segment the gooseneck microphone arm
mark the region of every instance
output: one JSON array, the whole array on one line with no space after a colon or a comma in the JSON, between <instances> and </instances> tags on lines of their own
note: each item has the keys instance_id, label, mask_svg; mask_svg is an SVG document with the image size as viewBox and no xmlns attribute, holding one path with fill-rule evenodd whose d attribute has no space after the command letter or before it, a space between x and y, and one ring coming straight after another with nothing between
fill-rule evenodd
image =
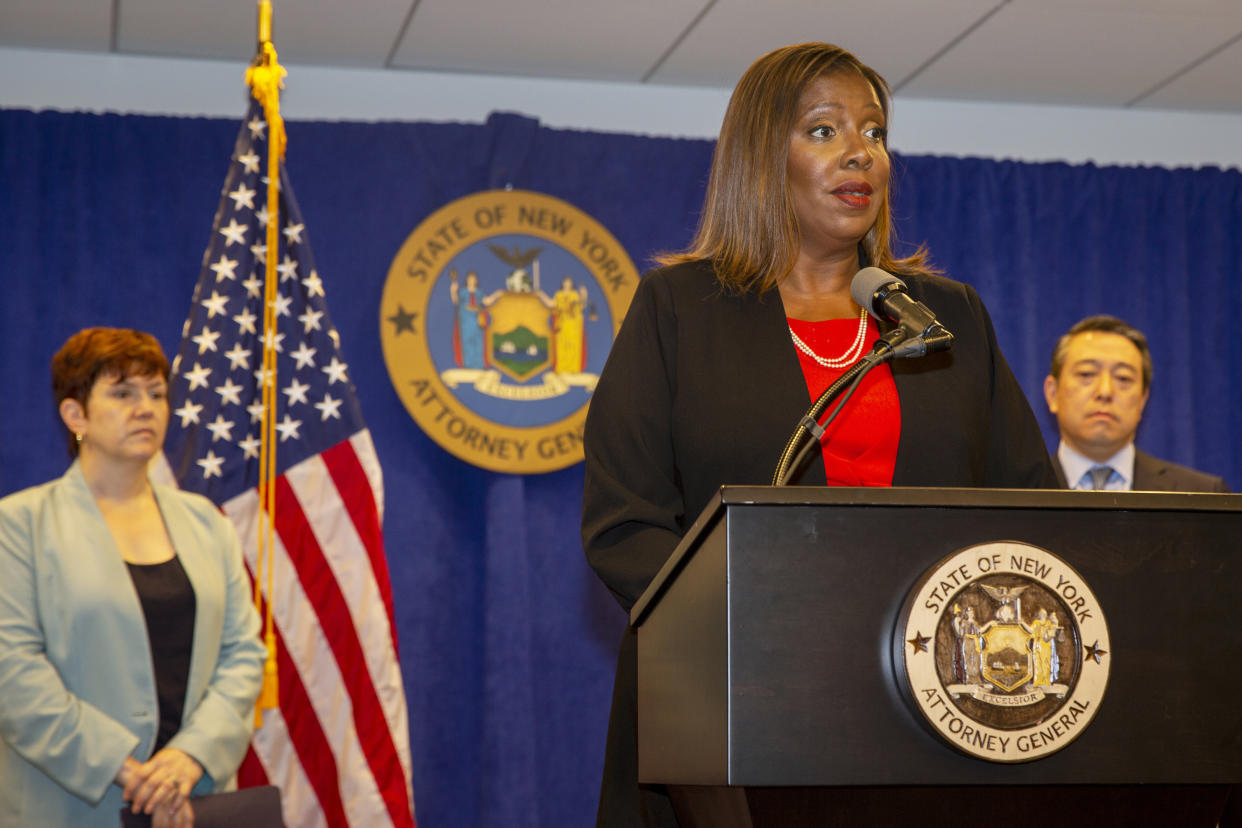
<instances>
[{"instance_id":1,"label":"gooseneck microphone arm","mask_svg":"<svg viewBox=\"0 0 1242 828\"><path fill-rule=\"evenodd\" d=\"M803 417L787 441L772 479L772 486L784 486L797 474L813 450L818 447L828 426L841 411L866 374L879 365L894 358L911 358L949 349L954 337L936 318L930 309L910 296L903 281L879 268L867 267L857 273L851 283L851 295L857 304L877 317L887 317L897 325L878 339L870 352L848 369L819 396ZM819 417L843 392L844 397L821 427Z\"/></svg>"},{"instance_id":2,"label":"gooseneck microphone arm","mask_svg":"<svg viewBox=\"0 0 1242 828\"><path fill-rule=\"evenodd\" d=\"M871 351L848 369L821 394L807 411L786 443L773 476L771 486L783 486L799 472L814 448L818 447L826 429L840 412L867 373L874 368L895 357L900 343L908 337L906 331L899 327L891 330L877 340ZM844 392L844 397L821 427L818 421L820 416Z\"/></svg>"}]
</instances>

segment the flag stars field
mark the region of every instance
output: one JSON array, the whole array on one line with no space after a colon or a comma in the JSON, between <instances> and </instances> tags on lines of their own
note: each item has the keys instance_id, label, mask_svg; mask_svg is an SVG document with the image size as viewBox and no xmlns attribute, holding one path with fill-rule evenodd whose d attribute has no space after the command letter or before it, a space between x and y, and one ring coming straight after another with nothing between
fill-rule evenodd
<instances>
[{"instance_id":1,"label":"flag stars field","mask_svg":"<svg viewBox=\"0 0 1242 828\"><path fill-rule=\"evenodd\" d=\"M328 376L328 381L329 385L339 381L343 383L347 382L347 378L346 373L347 365L339 361L337 357L333 356L331 362L321 370Z\"/></svg>"},{"instance_id":2,"label":"flag stars field","mask_svg":"<svg viewBox=\"0 0 1242 828\"><path fill-rule=\"evenodd\" d=\"M199 424L199 414L203 409L204 406L187 401L184 405L174 411L181 421L181 427L185 427L192 423Z\"/></svg>"},{"instance_id":3,"label":"flag stars field","mask_svg":"<svg viewBox=\"0 0 1242 828\"><path fill-rule=\"evenodd\" d=\"M220 259L209 267L216 275L216 281L219 282L226 279L231 280L236 280L235 270L239 262L221 254Z\"/></svg>"},{"instance_id":4,"label":"flag stars field","mask_svg":"<svg viewBox=\"0 0 1242 828\"><path fill-rule=\"evenodd\" d=\"M201 365L196 361L193 368L184 375L190 385L190 389L202 388L206 388L211 374L211 370Z\"/></svg>"},{"instance_id":5,"label":"flag stars field","mask_svg":"<svg viewBox=\"0 0 1242 828\"><path fill-rule=\"evenodd\" d=\"M204 479L222 476L221 468L224 462L224 458L215 455L213 451L208 450L205 457L196 462L203 470L203 475Z\"/></svg>"},{"instance_id":6,"label":"flag stars field","mask_svg":"<svg viewBox=\"0 0 1242 828\"><path fill-rule=\"evenodd\" d=\"M280 436L280 440L283 442L289 439L297 439L299 435L298 431L302 425L302 421L292 419L291 415L286 412L282 421L276 424L275 427Z\"/></svg>"},{"instance_id":7,"label":"flag stars field","mask_svg":"<svg viewBox=\"0 0 1242 828\"><path fill-rule=\"evenodd\" d=\"M216 419L212 422L207 424L206 427L212 434L212 442L231 439L231 431L234 426L233 421L225 420L222 413L217 415ZM223 462L223 457L220 461Z\"/></svg>"},{"instance_id":8,"label":"flag stars field","mask_svg":"<svg viewBox=\"0 0 1242 828\"><path fill-rule=\"evenodd\" d=\"M309 333L313 330L320 330L320 319L323 314L319 312L308 309L306 312L298 316L298 320L302 322L304 326L304 333Z\"/></svg>"},{"instance_id":9,"label":"flag stars field","mask_svg":"<svg viewBox=\"0 0 1242 828\"><path fill-rule=\"evenodd\" d=\"M243 208L254 210L254 196L257 194L255 190L247 188L243 182L235 190L228 194L235 204L235 209L240 210Z\"/></svg>"},{"instance_id":10,"label":"flag stars field","mask_svg":"<svg viewBox=\"0 0 1242 828\"><path fill-rule=\"evenodd\" d=\"M294 404L304 404L308 403L306 392L312 387L308 384L301 383L295 378L281 391L288 396L288 405L291 409Z\"/></svg>"},{"instance_id":11,"label":"flag stars field","mask_svg":"<svg viewBox=\"0 0 1242 828\"><path fill-rule=\"evenodd\" d=\"M248 226L240 224L233 218L226 227L221 227L218 232L225 237L227 246L230 246L234 244L245 245L245 236Z\"/></svg>"},{"instance_id":12,"label":"flag stars field","mask_svg":"<svg viewBox=\"0 0 1242 828\"><path fill-rule=\"evenodd\" d=\"M324 296L324 293L321 280L316 272L312 271L309 277L303 280L303 284L310 296Z\"/></svg>"},{"instance_id":13,"label":"flag stars field","mask_svg":"<svg viewBox=\"0 0 1242 828\"><path fill-rule=\"evenodd\" d=\"M326 392L322 401L312 406L321 412L321 420L325 421L331 418L340 419L339 408L344 400L336 399Z\"/></svg>"},{"instance_id":14,"label":"flag stars field","mask_svg":"<svg viewBox=\"0 0 1242 828\"><path fill-rule=\"evenodd\" d=\"M224 385L219 386L215 389L221 400L221 404L229 403L240 406L241 404L240 394L243 389L243 387L234 383L231 378L226 377Z\"/></svg>"},{"instance_id":15,"label":"flag stars field","mask_svg":"<svg viewBox=\"0 0 1242 828\"><path fill-rule=\"evenodd\" d=\"M290 306L293 298L278 293L272 303L274 311L277 316L290 316Z\"/></svg>"},{"instance_id":16,"label":"flag stars field","mask_svg":"<svg viewBox=\"0 0 1242 828\"><path fill-rule=\"evenodd\" d=\"M242 164L245 172L257 175L259 171L260 157L251 150L243 155L238 156L236 160Z\"/></svg>"},{"instance_id":17,"label":"flag stars field","mask_svg":"<svg viewBox=\"0 0 1242 828\"><path fill-rule=\"evenodd\" d=\"M198 352L200 355L209 350L216 351L217 349L216 343L221 335L204 326L201 333L191 339L198 345Z\"/></svg>"},{"instance_id":18,"label":"flag stars field","mask_svg":"<svg viewBox=\"0 0 1242 828\"><path fill-rule=\"evenodd\" d=\"M201 301L201 305L208 311L208 319L214 318L217 315L225 315L228 298L227 296L221 296L217 291L213 290L211 297Z\"/></svg>"},{"instance_id":19,"label":"flag stars field","mask_svg":"<svg viewBox=\"0 0 1242 828\"><path fill-rule=\"evenodd\" d=\"M290 357L296 361L298 370L300 369L314 366L314 357L318 349L311 348L307 342L302 342L297 350L291 352Z\"/></svg>"},{"instance_id":20,"label":"flag stars field","mask_svg":"<svg viewBox=\"0 0 1242 828\"><path fill-rule=\"evenodd\" d=\"M242 347L241 343L237 342L233 347L223 355L230 360L230 370L249 370L249 360L251 351Z\"/></svg>"},{"instance_id":21,"label":"flag stars field","mask_svg":"<svg viewBox=\"0 0 1242 828\"><path fill-rule=\"evenodd\" d=\"M238 446L242 449L244 458L249 459L258 459L261 445L261 441L253 435L249 435L243 440L239 441Z\"/></svg>"},{"instance_id":22,"label":"flag stars field","mask_svg":"<svg viewBox=\"0 0 1242 828\"><path fill-rule=\"evenodd\" d=\"M239 326L239 333L246 333L257 334L256 326L257 318L248 308L244 308L243 312L233 317L234 322Z\"/></svg>"},{"instance_id":23,"label":"flag stars field","mask_svg":"<svg viewBox=\"0 0 1242 828\"><path fill-rule=\"evenodd\" d=\"M297 262L289 257L290 256L286 253L281 263L276 266L276 270L280 275L280 281L283 282L290 279L296 280L297 276Z\"/></svg>"}]
</instances>

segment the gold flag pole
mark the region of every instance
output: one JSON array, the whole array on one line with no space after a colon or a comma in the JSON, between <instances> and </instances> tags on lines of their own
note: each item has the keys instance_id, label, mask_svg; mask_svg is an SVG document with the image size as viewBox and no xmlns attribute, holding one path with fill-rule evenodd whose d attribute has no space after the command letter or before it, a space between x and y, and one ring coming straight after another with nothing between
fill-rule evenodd
<instances>
[{"instance_id":1,"label":"gold flag pole","mask_svg":"<svg viewBox=\"0 0 1242 828\"><path fill-rule=\"evenodd\" d=\"M265 255L265 290L259 495L260 502L254 600L260 606L262 580L266 574L267 599L264 623L264 639L267 651L262 687L255 711L255 727L262 726L262 710L278 708L278 679L273 611L274 530L276 445L276 325L275 302L277 290L276 261L279 244L279 212L280 166L286 150L286 136L279 110L279 95L287 72L280 66L271 37L272 5L270 0L258 0L258 39L257 54L246 72L246 81L253 95L263 106L268 129L266 250Z\"/></svg>"}]
</instances>

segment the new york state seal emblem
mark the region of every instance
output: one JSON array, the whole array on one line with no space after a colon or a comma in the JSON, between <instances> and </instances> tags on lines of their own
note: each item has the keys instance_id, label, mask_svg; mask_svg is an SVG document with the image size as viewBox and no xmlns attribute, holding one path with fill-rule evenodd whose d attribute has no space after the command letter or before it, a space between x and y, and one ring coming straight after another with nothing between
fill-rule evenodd
<instances>
[{"instance_id":1,"label":"new york state seal emblem","mask_svg":"<svg viewBox=\"0 0 1242 828\"><path fill-rule=\"evenodd\" d=\"M1016 542L992 542L962 549L932 567L911 593L894 637L899 682L904 694L932 731L954 748L981 759L1008 763L1034 760L1063 749L1081 734L1097 713L1106 687L1110 665L1108 630L1101 607L1084 579L1058 555L1033 545Z\"/></svg>"},{"instance_id":2,"label":"new york state seal emblem","mask_svg":"<svg viewBox=\"0 0 1242 828\"><path fill-rule=\"evenodd\" d=\"M545 194L518 190L492 190L465 196L437 210L417 226L394 257L381 299L380 321L383 350L392 385L411 416L436 443L461 459L494 472L541 473L563 468L582 460L582 434L589 402L614 336L637 286L638 274L621 244L592 217L564 201Z\"/></svg>"}]
</instances>

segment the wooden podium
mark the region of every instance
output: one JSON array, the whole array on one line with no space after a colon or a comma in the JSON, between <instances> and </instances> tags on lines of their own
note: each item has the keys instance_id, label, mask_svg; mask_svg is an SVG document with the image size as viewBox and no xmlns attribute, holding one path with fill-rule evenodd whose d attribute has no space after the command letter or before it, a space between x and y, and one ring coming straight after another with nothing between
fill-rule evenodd
<instances>
[{"instance_id":1,"label":"wooden podium","mask_svg":"<svg viewBox=\"0 0 1242 828\"><path fill-rule=\"evenodd\" d=\"M630 613L638 634L638 733L640 782L667 785L683 826L962 825L985 818L1011 828L1060 825L1215 826L1222 819L1232 786L1242 781L1242 495L940 489L723 487ZM901 638L894 630L913 586L937 562L965 547L996 541L1024 542L1056 554L1087 580L1106 618L1111 642L1109 678L1096 715L1071 744L1048 756L1021 764L991 762L959 752L933 733L902 692Z\"/></svg>"}]
</instances>

